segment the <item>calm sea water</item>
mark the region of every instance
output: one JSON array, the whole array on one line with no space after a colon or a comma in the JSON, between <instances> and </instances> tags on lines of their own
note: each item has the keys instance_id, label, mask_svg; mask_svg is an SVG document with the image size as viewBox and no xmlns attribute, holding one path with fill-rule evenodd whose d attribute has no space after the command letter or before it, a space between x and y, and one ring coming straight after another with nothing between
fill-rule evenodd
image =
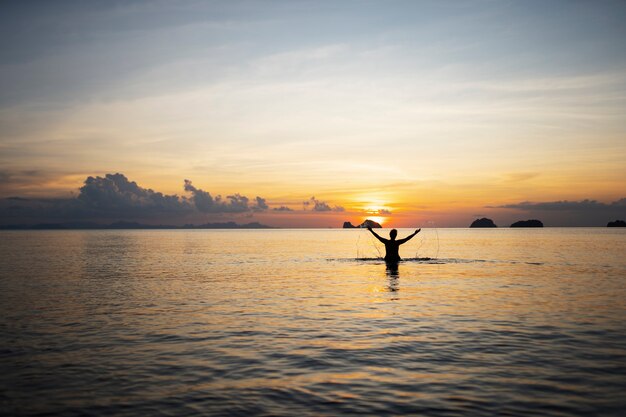
<instances>
[{"instance_id":1,"label":"calm sea water","mask_svg":"<svg viewBox=\"0 0 626 417\"><path fill-rule=\"evenodd\" d=\"M400 249L406 259L395 272L375 258L381 249L364 230L136 231L44 231L0 232L0 415L238 415L309 416L418 414L428 416L494 415L519 416L617 416L626 414L626 232L620 229L428 229ZM401 238L411 230L400 230Z\"/></svg>"}]
</instances>

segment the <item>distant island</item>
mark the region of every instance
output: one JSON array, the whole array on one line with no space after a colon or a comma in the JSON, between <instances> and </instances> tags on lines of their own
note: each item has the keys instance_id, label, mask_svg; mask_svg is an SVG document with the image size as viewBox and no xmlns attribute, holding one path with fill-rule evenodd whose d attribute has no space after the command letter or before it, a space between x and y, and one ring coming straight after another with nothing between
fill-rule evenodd
<instances>
[{"instance_id":1,"label":"distant island","mask_svg":"<svg viewBox=\"0 0 626 417\"><path fill-rule=\"evenodd\" d=\"M511 228L528 227L544 227L543 223L539 220L535 219L531 219L529 220L518 221L510 225Z\"/></svg>"},{"instance_id":2,"label":"distant island","mask_svg":"<svg viewBox=\"0 0 626 417\"><path fill-rule=\"evenodd\" d=\"M199 225L187 224L182 226L172 225L151 225L134 222L119 221L109 224L101 224L89 222L44 223L32 224L0 225L0 229L5 230L79 230L102 229L110 229L114 230L125 229L139 229L143 230L148 229L267 229L272 227L255 222L244 224L238 224L234 222L212 223L201 224Z\"/></svg>"},{"instance_id":3,"label":"distant island","mask_svg":"<svg viewBox=\"0 0 626 417\"><path fill-rule=\"evenodd\" d=\"M612 221L608 222L607 227L626 227L626 221L622 220L614 220L616 221Z\"/></svg>"},{"instance_id":4,"label":"distant island","mask_svg":"<svg viewBox=\"0 0 626 417\"><path fill-rule=\"evenodd\" d=\"M480 218L482 219L477 219L471 223L470 228L495 228L498 226L491 219L487 218Z\"/></svg>"},{"instance_id":5,"label":"distant island","mask_svg":"<svg viewBox=\"0 0 626 417\"><path fill-rule=\"evenodd\" d=\"M351 222L347 221L343 223L343 229L360 228L365 228L369 227L374 228L382 228L382 226L378 223L372 220L368 219L367 218L364 222L357 226L354 226Z\"/></svg>"}]
</instances>

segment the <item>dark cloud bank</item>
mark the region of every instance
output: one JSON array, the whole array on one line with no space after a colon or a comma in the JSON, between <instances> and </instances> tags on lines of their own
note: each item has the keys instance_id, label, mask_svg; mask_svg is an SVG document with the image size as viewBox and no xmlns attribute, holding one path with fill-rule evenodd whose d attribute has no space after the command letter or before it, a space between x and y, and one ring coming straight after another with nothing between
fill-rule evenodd
<instances>
[{"instance_id":1,"label":"dark cloud bank","mask_svg":"<svg viewBox=\"0 0 626 417\"><path fill-rule=\"evenodd\" d=\"M135 181L130 181L122 174L108 174L103 177L87 177L76 198L30 199L13 197L0 200L0 216L2 225L22 223L81 221L99 222L103 223L118 220L138 220L153 223L157 222L178 223L182 220L196 218L206 218L207 213L215 215L251 213L266 211L268 207L265 199L257 196L252 200L245 196L238 194L229 195L224 198L195 187L190 180L184 180L184 189L190 196L167 195L138 185Z\"/></svg>"},{"instance_id":2,"label":"dark cloud bank","mask_svg":"<svg viewBox=\"0 0 626 417\"><path fill-rule=\"evenodd\" d=\"M611 211L624 213L626 209L626 198L621 199L610 203L604 203L587 199L579 201L570 201L540 202L536 203L530 202L524 202L499 206L495 206L498 208L509 208L530 211L569 211L586 212Z\"/></svg>"},{"instance_id":3,"label":"dark cloud bank","mask_svg":"<svg viewBox=\"0 0 626 417\"><path fill-rule=\"evenodd\" d=\"M486 208L510 209L521 212L528 218L538 218L544 220L544 223L549 226L605 226L611 220L626 218L626 197L621 199L608 203L587 199L576 201L530 202L523 202L498 206L489 206Z\"/></svg>"}]
</instances>

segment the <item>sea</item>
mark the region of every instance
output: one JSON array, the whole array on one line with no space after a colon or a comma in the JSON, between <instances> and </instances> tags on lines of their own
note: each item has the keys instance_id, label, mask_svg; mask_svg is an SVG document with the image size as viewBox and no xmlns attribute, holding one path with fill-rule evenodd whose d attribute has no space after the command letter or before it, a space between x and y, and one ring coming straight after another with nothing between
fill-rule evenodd
<instances>
[{"instance_id":1,"label":"sea","mask_svg":"<svg viewBox=\"0 0 626 417\"><path fill-rule=\"evenodd\" d=\"M0 414L4 416L391 416L626 416L626 228L448 229L427 228L399 249L403 260L396 268L383 263L384 248L364 229L4 231L0 232ZM413 230L399 229L400 239Z\"/></svg>"}]
</instances>

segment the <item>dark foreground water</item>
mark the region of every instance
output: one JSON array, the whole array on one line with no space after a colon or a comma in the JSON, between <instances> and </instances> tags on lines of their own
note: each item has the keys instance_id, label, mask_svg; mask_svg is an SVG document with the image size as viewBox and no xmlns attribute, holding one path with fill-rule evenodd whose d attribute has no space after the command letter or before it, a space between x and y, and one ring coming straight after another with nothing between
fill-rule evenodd
<instances>
[{"instance_id":1,"label":"dark foreground water","mask_svg":"<svg viewBox=\"0 0 626 417\"><path fill-rule=\"evenodd\" d=\"M626 413L626 229L460 230L430 228L401 249L401 255L408 258L395 272L374 258L380 249L364 230L175 231L49 231L0 232L0 415L117 415L148 416L172 415L313 416L359 415L492 416L620 416Z\"/></svg>"}]
</instances>

